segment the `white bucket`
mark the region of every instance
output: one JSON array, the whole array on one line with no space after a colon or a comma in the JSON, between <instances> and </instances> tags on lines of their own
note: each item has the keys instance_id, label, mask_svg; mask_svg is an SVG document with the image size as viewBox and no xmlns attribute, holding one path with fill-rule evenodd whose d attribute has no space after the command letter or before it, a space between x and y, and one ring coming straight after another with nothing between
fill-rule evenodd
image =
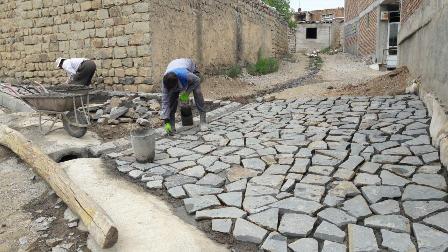
<instances>
[{"instance_id":1,"label":"white bucket","mask_svg":"<svg viewBox=\"0 0 448 252\"><path fill-rule=\"evenodd\" d=\"M154 161L155 153L155 135L153 129L136 129L131 131L131 135L130 138L136 160L141 163L152 162Z\"/></svg>"}]
</instances>

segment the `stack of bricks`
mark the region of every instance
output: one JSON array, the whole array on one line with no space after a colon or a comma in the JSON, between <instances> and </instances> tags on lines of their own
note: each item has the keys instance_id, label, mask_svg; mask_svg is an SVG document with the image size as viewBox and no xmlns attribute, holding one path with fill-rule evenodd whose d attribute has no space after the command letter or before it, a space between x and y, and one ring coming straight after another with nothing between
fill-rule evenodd
<instances>
[{"instance_id":1,"label":"stack of bricks","mask_svg":"<svg viewBox=\"0 0 448 252\"><path fill-rule=\"evenodd\" d=\"M235 29L239 29L237 25L227 26L220 29L209 29L198 21L201 15L210 15L210 12L221 13L231 13L228 22L235 22L234 17L241 14L244 27L258 26L266 29L257 33L261 38L267 30L272 33L263 44L273 56L279 57L288 52L288 37L287 24L276 11L257 0L238 0L218 1L194 0L87 0L67 1L45 0L3 0L0 4L0 78L36 81L53 85L65 82L66 76L64 72L54 68L54 60L59 57L83 57L93 59L97 65L97 71L94 81L97 87L109 90L150 92L154 84L160 83L164 67L172 59L178 57L191 57L197 61L201 67L208 68L212 61L214 65L232 65L239 59L249 60L243 56L229 58L228 44L239 43L234 39ZM250 45L259 41L259 36L244 39L243 45L234 46L244 48L246 54L255 55L258 49L253 49ZM194 34L190 40L178 34ZM180 17L175 20L166 20L168 17ZM202 53L207 49L214 53ZM217 42L207 40L213 37ZM206 57L215 57L208 61ZM169 28L169 31L160 27Z\"/></svg>"}]
</instances>

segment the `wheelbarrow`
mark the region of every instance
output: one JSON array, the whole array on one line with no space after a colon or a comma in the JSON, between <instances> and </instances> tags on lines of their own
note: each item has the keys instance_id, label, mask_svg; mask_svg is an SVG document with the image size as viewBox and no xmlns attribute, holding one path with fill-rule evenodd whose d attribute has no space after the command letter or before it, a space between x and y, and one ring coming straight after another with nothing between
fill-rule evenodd
<instances>
[{"instance_id":1,"label":"wheelbarrow","mask_svg":"<svg viewBox=\"0 0 448 252\"><path fill-rule=\"evenodd\" d=\"M88 126L91 125L88 112L89 102L89 91L92 89L87 87L80 88L75 86L71 88L63 88L59 87L52 89L51 87L49 93L44 93L33 95L27 95L20 97L39 113L39 125L41 132L45 135L54 130L54 126L58 121L62 121L65 131L70 135L74 137L79 138L86 134ZM44 132L42 125L48 122L52 122L48 131ZM53 116L52 119L43 120L43 115Z\"/></svg>"}]
</instances>

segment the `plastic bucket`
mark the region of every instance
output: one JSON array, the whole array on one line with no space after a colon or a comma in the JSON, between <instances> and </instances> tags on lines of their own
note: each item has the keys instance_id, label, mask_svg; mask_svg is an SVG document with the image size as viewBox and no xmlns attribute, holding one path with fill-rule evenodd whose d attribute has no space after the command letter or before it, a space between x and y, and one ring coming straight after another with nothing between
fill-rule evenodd
<instances>
[{"instance_id":1,"label":"plastic bucket","mask_svg":"<svg viewBox=\"0 0 448 252\"><path fill-rule=\"evenodd\" d=\"M152 162L154 161L155 153L155 135L153 129L136 129L131 131L131 135L130 138L135 157L137 161L141 163Z\"/></svg>"},{"instance_id":2,"label":"plastic bucket","mask_svg":"<svg viewBox=\"0 0 448 252\"><path fill-rule=\"evenodd\" d=\"M192 126L193 124L193 116L191 106L187 105L182 105L181 108L181 117L182 125L185 126Z\"/></svg>"}]
</instances>

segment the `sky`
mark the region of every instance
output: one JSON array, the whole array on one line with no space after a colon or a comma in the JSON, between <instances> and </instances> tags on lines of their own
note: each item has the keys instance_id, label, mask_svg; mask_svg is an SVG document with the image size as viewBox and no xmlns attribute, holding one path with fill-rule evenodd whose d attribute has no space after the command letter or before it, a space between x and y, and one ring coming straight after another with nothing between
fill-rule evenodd
<instances>
[{"instance_id":1,"label":"sky","mask_svg":"<svg viewBox=\"0 0 448 252\"><path fill-rule=\"evenodd\" d=\"M303 11L307 11L325 9L339 7L343 7L344 5L344 0L290 0L290 4L294 11L297 11L299 7L301 7Z\"/></svg>"}]
</instances>

